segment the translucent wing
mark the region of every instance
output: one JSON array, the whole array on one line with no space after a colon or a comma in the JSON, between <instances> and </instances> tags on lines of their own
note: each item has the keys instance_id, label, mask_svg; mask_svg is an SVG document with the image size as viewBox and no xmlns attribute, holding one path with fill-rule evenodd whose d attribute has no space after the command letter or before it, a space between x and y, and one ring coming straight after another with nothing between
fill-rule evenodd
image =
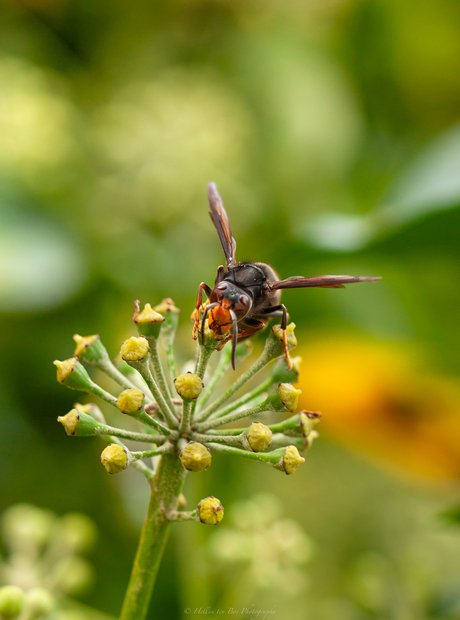
<instances>
[{"instance_id":1,"label":"translucent wing","mask_svg":"<svg viewBox=\"0 0 460 620\"><path fill-rule=\"evenodd\" d=\"M210 215L218 234L226 259L226 265L227 269L235 265L236 261L235 255L236 253L236 242L232 236L229 220L223 204L222 200L215 183L211 182L208 185L208 198L211 210Z\"/></svg>"},{"instance_id":2,"label":"translucent wing","mask_svg":"<svg viewBox=\"0 0 460 620\"><path fill-rule=\"evenodd\" d=\"M322 276L315 276L307 277L295 276L279 281L267 283L269 290L275 290L292 288L313 287L338 288L342 288L347 284L369 281L373 282L382 278L378 277L356 277L345 275L324 275Z\"/></svg>"}]
</instances>

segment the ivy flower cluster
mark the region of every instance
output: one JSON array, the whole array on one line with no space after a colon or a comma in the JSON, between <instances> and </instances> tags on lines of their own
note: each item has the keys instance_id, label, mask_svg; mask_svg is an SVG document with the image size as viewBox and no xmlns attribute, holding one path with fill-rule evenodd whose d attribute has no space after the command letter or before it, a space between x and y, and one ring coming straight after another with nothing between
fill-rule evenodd
<instances>
[{"instance_id":1,"label":"ivy flower cluster","mask_svg":"<svg viewBox=\"0 0 460 620\"><path fill-rule=\"evenodd\" d=\"M298 453L308 448L318 433L313 429L321 414L305 411L295 414L300 391L291 384L298 379L300 358L294 358L293 370L289 370L283 356L283 335L279 326L272 327L260 357L217 398L211 399L221 379L231 365L230 346L222 347L222 340L209 329L205 330L204 344L198 338L195 372L177 373L173 345L180 312L171 299L166 299L153 309L148 303L141 312L137 301L133 318L138 334L122 343L118 362L112 362L98 335L74 336L76 345L73 357L64 361L55 361L58 381L69 388L89 393L110 404L123 414L136 419L140 425L138 431L108 426L99 407L93 403L84 405L77 403L71 411L58 419L70 436L100 436L109 443L101 455L101 462L109 473L116 474L133 465L150 481L154 480L155 470L143 460L166 454L177 455L185 471L198 472L210 467L214 451L266 463L290 476L305 459ZM173 509L166 515L169 520L197 520L207 524L218 524L223 517L223 507L215 497L209 497L202 500L196 509L189 512ZM93 382L84 365L103 371L124 389L117 395L110 393ZM235 399L234 395L261 370L277 358L267 378L255 388ZM206 386L203 382L209 360L213 352L222 348L220 358ZM275 412L284 416L281 421L268 425L254 419L266 416L266 412ZM252 349L246 341L237 346L237 359L240 363ZM134 451L128 448L122 440L136 441L149 445L147 449ZM287 341L290 349L297 345L293 323L287 327ZM253 419L247 427L235 428L235 423L245 418ZM166 365L161 362L159 347L161 340L165 353Z\"/></svg>"}]
</instances>

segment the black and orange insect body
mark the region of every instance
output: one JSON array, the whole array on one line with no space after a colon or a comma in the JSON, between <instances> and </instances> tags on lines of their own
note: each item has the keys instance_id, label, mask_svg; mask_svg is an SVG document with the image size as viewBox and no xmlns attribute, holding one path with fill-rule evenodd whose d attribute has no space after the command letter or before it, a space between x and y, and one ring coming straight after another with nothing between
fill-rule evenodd
<instances>
[{"instance_id":1,"label":"black and orange insect body","mask_svg":"<svg viewBox=\"0 0 460 620\"><path fill-rule=\"evenodd\" d=\"M285 355L289 366L290 362L286 340L286 330L288 319L286 307L280 303L281 289L310 287L343 288L345 284L366 281L376 281L379 277L327 276L314 276L310 277L294 276L281 281L272 267L264 263L250 262L236 263L236 243L232 235L229 220L215 183L208 183L208 197L211 209L210 215L218 234L226 259L226 269L222 265L218 268L213 289L202 281L198 290L194 320L193 337L195 338L201 321L201 336L204 342L204 329L207 318L209 328L217 335L227 335L223 342L232 339L232 365L235 369L235 349L238 341L250 337L265 327L271 318L281 317L281 326L283 330ZM210 303L202 305L202 291L206 293Z\"/></svg>"}]
</instances>

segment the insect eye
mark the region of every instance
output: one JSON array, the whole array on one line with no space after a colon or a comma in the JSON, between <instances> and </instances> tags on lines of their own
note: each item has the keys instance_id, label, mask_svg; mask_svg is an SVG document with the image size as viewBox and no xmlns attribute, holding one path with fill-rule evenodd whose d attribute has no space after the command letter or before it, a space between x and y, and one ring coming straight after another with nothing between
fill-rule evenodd
<instances>
[{"instance_id":1,"label":"insect eye","mask_svg":"<svg viewBox=\"0 0 460 620\"><path fill-rule=\"evenodd\" d=\"M249 306L249 301L247 297L243 295L240 295L237 303L235 307L236 310L247 310Z\"/></svg>"}]
</instances>

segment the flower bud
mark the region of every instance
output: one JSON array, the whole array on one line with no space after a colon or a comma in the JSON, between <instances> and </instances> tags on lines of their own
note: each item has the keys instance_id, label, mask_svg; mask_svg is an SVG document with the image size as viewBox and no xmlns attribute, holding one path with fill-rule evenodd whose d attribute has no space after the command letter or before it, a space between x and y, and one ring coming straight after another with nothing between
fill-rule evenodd
<instances>
[{"instance_id":1,"label":"flower bud","mask_svg":"<svg viewBox=\"0 0 460 620\"><path fill-rule=\"evenodd\" d=\"M100 426L95 419L82 411L73 408L71 411L64 416L59 416L57 419L63 426L68 436L78 436L83 437L96 435Z\"/></svg>"},{"instance_id":2,"label":"flower bud","mask_svg":"<svg viewBox=\"0 0 460 620\"><path fill-rule=\"evenodd\" d=\"M153 309L149 303L145 304L144 309L139 313L139 302L135 301L135 308L133 320L136 325L138 332L140 336L158 338L162 323L166 320L163 316Z\"/></svg>"},{"instance_id":3,"label":"flower bud","mask_svg":"<svg viewBox=\"0 0 460 620\"><path fill-rule=\"evenodd\" d=\"M298 404L298 400L301 390L296 389L289 383L281 383L278 387L278 389L273 391L267 398L265 402L260 406L266 406L271 410L282 412L294 412Z\"/></svg>"},{"instance_id":4,"label":"flower bud","mask_svg":"<svg viewBox=\"0 0 460 620\"><path fill-rule=\"evenodd\" d=\"M109 444L103 451L101 454L101 461L108 473L113 474L119 473L127 467L129 462L127 450L123 447L117 444Z\"/></svg>"},{"instance_id":5,"label":"flower bud","mask_svg":"<svg viewBox=\"0 0 460 620\"><path fill-rule=\"evenodd\" d=\"M177 328L179 320L180 309L174 305L174 301L170 298L166 298L162 300L163 301L152 309L164 316L165 320L162 330L162 333L166 332L171 335L173 335Z\"/></svg>"},{"instance_id":6,"label":"flower bud","mask_svg":"<svg viewBox=\"0 0 460 620\"><path fill-rule=\"evenodd\" d=\"M224 515L224 508L221 503L217 498L210 496L200 501L197 508L199 519L203 524L214 525L218 524L222 519Z\"/></svg>"},{"instance_id":7,"label":"flower bud","mask_svg":"<svg viewBox=\"0 0 460 620\"><path fill-rule=\"evenodd\" d=\"M49 590L41 587L36 587L29 590L26 595L27 615L28 620L34 620L49 615L54 608L56 603L54 596Z\"/></svg>"},{"instance_id":8,"label":"flower bud","mask_svg":"<svg viewBox=\"0 0 460 620\"><path fill-rule=\"evenodd\" d=\"M4 620L12 620L20 614L24 606L25 596L22 589L13 585L8 585L0 588L0 617Z\"/></svg>"},{"instance_id":9,"label":"flower bud","mask_svg":"<svg viewBox=\"0 0 460 620\"><path fill-rule=\"evenodd\" d=\"M249 427L246 436L248 442L251 448L255 452L259 452L264 450L271 444L272 436L272 431L265 424L258 422L253 422Z\"/></svg>"},{"instance_id":10,"label":"flower bud","mask_svg":"<svg viewBox=\"0 0 460 620\"><path fill-rule=\"evenodd\" d=\"M198 472L207 469L211 463L212 458L210 450L201 443L192 441L187 444L180 454L180 458L183 465L188 471Z\"/></svg>"},{"instance_id":11,"label":"flower bud","mask_svg":"<svg viewBox=\"0 0 460 620\"><path fill-rule=\"evenodd\" d=\"M58 522L55 535L60 547L71 553L81 553L90 550L94 545L97 535L96 527L92 519L83 513L74 512L65 514Z\"/></svg>"},{"instance_id":12,"label":"flower bud","mask_svg":"<svg viewBox=\"0 0 460 620\"><path fill-rule=\"evenodd\" d=\"M53 583L55 588L59 591L69 596L76 596L85 592L94 580L94 570L87 560L76 555L70 555L63 558L54 565L53 569Z\"/></svg>"},{"instance_id":13,"label":"flower bud","mask_svg":"<svg viewBox=\"0 0 460 620\"><path fill-rule=\"evenodd\" d=\"M293 322L286 326L286 337L288 348L294 348L297 344L297 340L294 331L296 326ZM280 325L275 325L272 329L275 336L283 343L283 331Z\"/></svg>"},{"instance_id":14,"label":"flower bud","mask_svg":"<svg viewBox=\"0 0 460 620\"><path fill-rule=\"evenodd\" d=\"M44 546L48 543L55 528L55 515L49 511L41 509L31 505L22 503L14 505L6 509L1 516L1 524L4 541L11 554L28 555L39 555Z\"/></svg>"},{"instance_id":15,"label":"flower bud","mask_svg":"<svg viewBox=\"0 0 460 620\"><path fill-rule=\"evenodd\" d=\"M190 372L180 375L174 379L174 385L177 392L183 400L194 400L198 398L203 388L203 382L199 376Z\"/></svg>"},{"instance_id":16,"label":"flower bud","mask_svg":"<svg viewBox=\"0 0 460 620\"><path fill-rule=\"evenodd\" d=\"M322 415L318 412L309 412L304 410L299 413L300 426L302 434L305 439L308 439L313 430L314 427L319 421Z\"/></svg>"},{"instance_id":17,"label":"flower bud","mask_svg":"<svg viewBox=\"0 0 460 620\"><path fill-rule=\"evenodd\" d=\"M135 388L131 388L125 390L120 393L116 401L116 405L119 410L124 414L136 416L141 411L145 397L143 393L139 390Z\"/></svg>"},{"instance_id":18,"label":"flower bud","mask_svg":"<svg viewBox=\"0 0 460 620\"><path fill-rule=\"evenodd\" d=\"M281 383L279 386L279 395L283 404L288 411L294 412L297 407L299 397L301 393L301 390L295 388L289 383Z\"/></svg>"},{"instance_id":19,"label":"flower bud","mask_svg":"<svg viewBox=\"0 0 460 620\"><path fill-rule=\"evenodd\" d=\"M287 475L289 475L295 472L301 463L305 462L304 458L300 456L298 450L295 446L291 445L286 447L282 458L282 465L284 470Z\"/></svg>"},{"instance_id":20,"label":"flower bud","mask_svg":"<svg viewBox=\"0 0 460 620\"><path fill-rule=\"evenodd\" d=\"M88 392L93 388L94 384L83 366L76 357L73 357L63 361L56 360L53 362L57 368L57 381L72 389Z\"/></svg>"},{"instance_id":21,"label":"flower bud","mask_svg":"<svg viewBox=\"0 0 460 620\"><path fill-rule=\"evenodd\" d=\"M269 376L273 384L278 383L296 383L298 380L302 358L299 355L291 360L293 369L289 370L286 360L282 358L276 361L272 368Z\"/></svg>"},{"instance_id":22,"label":"flower bud","mask_svg":"<svg viewBox=\"0 0 460 620\"><path fill-rule=\"evenodd\" d=\"M101 363L103 364L111 361L106 349L100 340L99 335L94 335L83 337L77 334L73 335L76 345L74 352L74 356L93 367L99 367Z\"/></svg>"},{"instance_id":23,"label":"flower bud","mask_svg":"<svg viewBox=\"0 0 460 620\"><path fill-rule=\"evenodd\" d=\"M122 344L120 353L123 360L129 362L134 362L143 360L147 355L149 351L149 346L148 342L145 337L141 336L142 337L132 337L123 342Z\"/></svg>"},{"instance_id":24,"label":"flower bud","mask_svg":"<svg viewBox=\"0 0 460 620\"><path fill-rule=\"evenodd\" d=\"M75 403L74 408L81 412L89 415L95 419L98 423L106 425L106 422L103 413L97 405L93 403L89 403L85 404Z\"/></svg>"}]
</instances>

